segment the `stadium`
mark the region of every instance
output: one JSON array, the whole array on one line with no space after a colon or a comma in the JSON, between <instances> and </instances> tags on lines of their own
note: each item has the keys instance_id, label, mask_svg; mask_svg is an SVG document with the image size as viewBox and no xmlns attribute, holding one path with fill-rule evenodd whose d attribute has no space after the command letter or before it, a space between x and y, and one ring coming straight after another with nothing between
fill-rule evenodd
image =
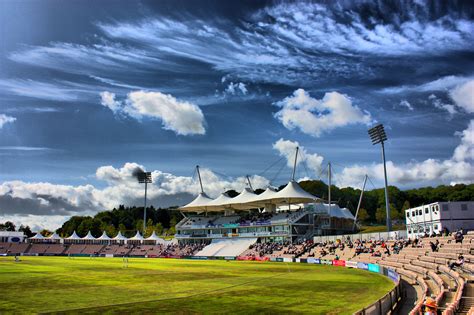
<instances>
[{"instance_id":1,"label":"stadium","mask_svg":"<svg viewBox=\"0 0 474 315\"><path fill-rule=\"evenodd\" d=\"M109 0L0 0L0 314L219 314L474 315L474 0L465 0Z\"/></svg>"}]
</instances>

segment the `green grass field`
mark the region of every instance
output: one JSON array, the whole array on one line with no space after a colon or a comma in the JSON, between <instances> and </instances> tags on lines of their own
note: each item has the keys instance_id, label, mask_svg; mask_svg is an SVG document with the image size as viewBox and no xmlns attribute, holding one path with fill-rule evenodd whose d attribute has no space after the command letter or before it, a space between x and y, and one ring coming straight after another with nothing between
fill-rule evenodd
<instances>
[{"instance_id":1,"label":"green grass field","mask_svg":"<svg viewBox=\"0 0 474 315\"><path fill-rule=\"evenodd\" d=\"M13 257L0 257L0 314L11 313L79 313L83 314L116 313L127 313L220 314L229 313L250 314L255 313L276 314L287 313L336 314L350 314L382 296L393 287L393 283L383 276L365 271L340 267L291 263L180 260L172 259L129 259L128 268L124 268L122 259L114 258L21 257L21 262L15 263Z\"/></svg>"}]
</instances>

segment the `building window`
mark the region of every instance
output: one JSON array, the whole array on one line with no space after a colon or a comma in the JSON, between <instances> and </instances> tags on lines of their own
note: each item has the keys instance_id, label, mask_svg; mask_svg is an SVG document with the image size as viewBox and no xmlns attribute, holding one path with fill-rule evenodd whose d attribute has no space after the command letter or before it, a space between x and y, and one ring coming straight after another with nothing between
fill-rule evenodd
<instances>
[{"instance_id":1,"label":"building window","mask_svg":"<svg viewBox=\"0 0 474 315\"><path fill-rule=\"evenodd\" d=\"M410 212L407 212L406 215L407 218L411 217L410 216Z\"/></svg>"},{"instance_id":2,"label":"building window","mask_svg":"<svg viewBox=\"0 0 474 315\"><path fill-rule=\"evenodd\" d=\"M467 204L461 204L461 210L463 211L467 211L468 209Z\"/></svg>"},{"instance_id":3,"label":"building window","mask_svg":"<svg viewBox=\"0 0 474 315\"><path fill-rule=\"evenodd\" d=\"M418 215L422 215L422 210L420 208L418 211Z\"/></svg>"},{"instance_id":4,"label":"building window","mask_svg":"<svg viewBox=\"0 0 474 315\"><path fill-rule=\"evenodd\" d=\"M413 211L412 214L413 218L416 214L415 211Z\"/></svg>"},{"instance_id":5,"label":"building window","mask_svg":"<svg viewBox=\"0 0 474 315\"><path fill-rule=\"evenodd\" d=\"M434 230L438 230L438 225L436 224L434 224L433 227Z\"/></svg>"},{"instance_id":6,"label":"building window","mask_svg":"<svg viewBox=\"0 0 474 315\"><path fill-rule=\"evenodd\" d=\"M442 210L445 211L449 211L449 204L443 204L442 206Z\"/></svg>"},{"instance_id":7,"label":"building window","mask_svg":"<svg viewBox=\"0 0 474 315\"><path fill-rule=\"evenodd\" d=\"M429 212L429 208L427 208L429 207L425 208L425 214L428 214Z\"/></svg>"}]
</instances>

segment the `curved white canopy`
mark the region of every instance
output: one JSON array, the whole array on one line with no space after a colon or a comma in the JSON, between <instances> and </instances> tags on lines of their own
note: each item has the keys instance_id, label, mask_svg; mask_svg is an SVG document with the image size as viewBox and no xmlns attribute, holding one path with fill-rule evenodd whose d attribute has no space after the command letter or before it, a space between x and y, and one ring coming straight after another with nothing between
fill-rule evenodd
<instances>
[{"instance_id":1,"label":"curved white canopy","mask_svg":"<svg viewBox=\"0 0 474 315\"><path fill-rule=\"evenodd\" d=\"M98 238L96 239L101 240L111 240L111 238L107 235L106 231L103 231L103 234Z\"/></svg>"},{"instance_id":2,"label":"curved white canopy","mask_svg":"<svg viewBox=\"0 0 474 315\"><path fill-rule=\"evenodd\" d=\"M162 239L160 238L156 235L156 234L154 230L152 233L152 235L151 235L144 240L150 240L157 241Z\"/></svg>"},{"instance_id":3,"label":"curved white canopy","mask_svg":"<svg viewBox=\"0 0 474 315\"><path fill-rule=\"evenodd\" d=\"M204 193L202 191L192 202L180 208L183 210L190 211L207 211L206 207L208 203L212 201L213 199L209 197Z\"/></svg>"},{"instance_id":4,"label":"curved white canopy","mask_svg":"<svg viewBox=\"0 0 474 315\"><path fill-rule=\"evenodd\" d=\"M92 235L90 231L89 231L86 236L81 239L86 240L96 240L96 238Z\"/></svg>"},{"instance_id":5,"label":"curved white canopy","mask_svg":"<svg viewBox=\"0 0 474 315\"><path fill-rule=\"evenodd\" d=\"M41 234L38 232L38 233L29 239L45 239L45 237Z\"/></svg>"},{"instance_id":6,"label":"curved white canopy","mask_svg":"<svg viewBox=\"0 0 474 315\"><path fill-rule=\"evenodd\" d=\"M245 188L240 194L230 200L229 201L226 205L227 205L231 208L236 209L242 209L246 210L250 208L252 208L251 203L258 195L257 195L249 188Z\"/></svg>"},{"instance_id":7,"label":"curved white canopy","mask_svg":"<svg viewBox=\"0 0 474 315\"><path fill-rule=\"evenodd\" d=\"M73 234L65 239L69 240L78 240L82 239L76 234L76 231L73 231Z\"/></svg>"},{"instance_id":8,"label":"curved white canopy","mask_svg":"<svg viewBox=\"0 0 474 315\"><path fill-rule=\"evenodd\" d=\"M229 197L227 194L223 193L220 196L206 204L206 207L208 211L219 211L227 209L225 205L229 204L233 198Z\"/></svg>"},{"instance_id":9,"label":"curved white canopy","mask_svg":"<svg viewBox=\"0 0 474 315\"><path fill-rule=\"evenodd\" d=\"M62 238L55 232L50 236L49 235L48 239L53 240L61 240Z\"/></svg>"},{"instance_id":10,"label":"curved white canopy","mask_svg":"<svg viewBox=\"0 0 474 315\"><path fill-rule=\"evenodd\" d=\"M187 211L220 211L228 209L247 210L258 207L262 207L268 204L282 205L283 204L306 203L313 202L319 199L302 189L296 181L290 181L282 190L277 192L271 188L267 188L265 192L259 195L255 194L251 189L245 188L238 196L231 198L224 194L213 200L204 193L200 193L192 202L180 208L180 210Z\"/></svg>"},{"instance_id":11,"label":"curved white canopy","mask_svg":"<svg viewBox=\"0 0 474 315\"><path fill-rule=\"evenodd\" d=\"M307 192L295 181L290 181L284 188L272 196L272 201L276 203L304 203L313 202L320 198L318 198Z\"/></svg>"},{"instance_id":12,"label":"curved white canopy","mask_svg":"<svg viewBox=\"0 0 474 315\"><path fill-rule=\"evenodd\" d=\"M141 235L139 231L137 231L135 235L136 236L134 236L128 240L136 240L143 241L144 239L142 235Z\"/></svg>"},{"instance_id":13,"label":"curved white canopy","mask_svg":"<svg viewBox=\"0 0 474 315\"><path fill-rule=\"evenodd\" d=\"M272 203L272 201L274 197L277 192L277 190L271 187L267 187L267 189L262 193L258 195L252 200L252 204L253 204L256 206L262 207L266 204Z\"/></svg>"},{"instance_id":14,"label":"curved white canopy","mask_svg":"<svg viewBox=\"0 0 474 315\"><path fill-rule=\"evenodd\" d=\"M119 231L117 235L112 239L115 240L120 240L118 241L123 240L128 240L128 238L122 235L120 231Z\"/></svg>"}]
</instances>

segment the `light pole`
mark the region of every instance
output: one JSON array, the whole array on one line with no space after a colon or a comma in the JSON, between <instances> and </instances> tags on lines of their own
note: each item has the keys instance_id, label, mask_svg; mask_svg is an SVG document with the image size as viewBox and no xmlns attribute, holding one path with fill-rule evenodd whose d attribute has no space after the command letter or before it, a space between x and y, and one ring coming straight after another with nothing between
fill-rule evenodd
<instances>
[{"instance_id":1,"label":"light pole","mask_svg":"<svg viewBox=\"0 0 474 315\"><path fill-rule=\"evenodd\" d=\"M382 155L384 172L385 192L386 216L387 231L390 232L392 227L391 226L390 208L389 206L388 187L387 178L386 165L384 143L387 139L383 124L379 124L374 127L368 130L368 133L371 139L373 145L380 143L382 148Z\"/></svg>"},{"instance_id":2,"label":"light pole","mask_svg":"<svg viewBox=\"0 0 474 315\"><path fill-rule=\"evenodd\" d=\"M138 182L140 183L144 183L145 185L144 207L144 212L143 231L143 236L145 236L146 230L146 216L147 196L147 184L152 182L151 172L139 172L137 175Z\"/></svg>"}]
</instances>

